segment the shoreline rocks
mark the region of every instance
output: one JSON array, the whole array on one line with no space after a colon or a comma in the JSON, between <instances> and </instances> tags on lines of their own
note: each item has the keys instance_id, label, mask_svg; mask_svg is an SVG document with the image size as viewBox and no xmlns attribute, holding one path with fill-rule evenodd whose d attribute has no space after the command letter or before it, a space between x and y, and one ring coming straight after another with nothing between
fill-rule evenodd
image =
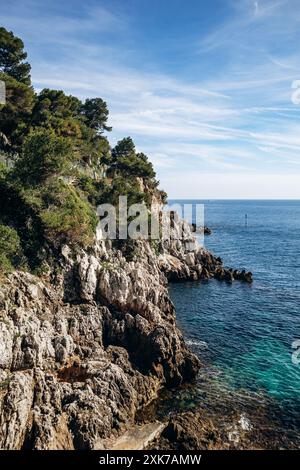
<instances>
[{"instance_id":1,"label":"shoreline rocks","mask_svg":"<svg viewBox=\"0 0 300 470\"><path fill-rule=\"evenodd\" d=\"M176 213L172 216L173 228L170 239L160 242L158 260L160 269L165 275L169 282L174 282L204 280L214 278L220 281L224 281L231 283L235 280L251 284L253 280L252 272L240 271L236 269L228 268L224 267L222 259L215 256L198 243L196 238L193 234L191 225L179 218Z\"/></svg>"},{"instance_id":2,"label":"shoreline rocks","mask_svg":"<svg viewBox=\"0 0 300 470\"><path fill-rule=\"evenodd\" d=\"M107 439L115 439L134 425L136 413L154 399L161 388L177 386L195 378L200 367L200 361L188 348L176 324L175 310L167 290L168 281L207 279L225 271L221 260L198 245L187 224L174 216L172 230L179 234L185 223L184 239L170 239L153 246L148 242L141 240L125 243L96 240L93 249L75 251L64 245L47 276L41 278L25 272L15 272L0 281L0 342L2 353L0 360L0 449L94 449ZM231 272L232 277L243 279L247 273Z\"/></svg>"},{"instance_id":3,"label":"shoreline rocks","mask_svg":"<svg viewBox=\"0 0 300 470\"><path fill-rule=\"evenodd\" d=\"M207 226L203 226L197 227L195 223L194 223L190 224L190 225L192 233L198 233L206 235L210 235L212 234L212 230L208 227Z\"/></svg>"},{"instance_id":4,"label":"shoreline rocks","mask_svg":"<svg viewBox=\"0 0 300 470\"><path fill-rule=\"evenodd\" d=\"M119 249L106 242L98 242L90 254L81 249L76 255L65 247L61 259L49 277L42 279L25 272L14 272L0 283L0 343L5 354L1 357L0 372L0 449L92 449L104 440L116 438L133 425L137 411L155 398L162 387L179 385L194 378L200 366L198 358L186 347L183 337L176 324L174 307L168 295L166 278L161 272L155 254L148 243L140 242L135 243L136 253L132 260L127 260Z\"/></svg>"},{"instance_id":5,"label":"shoreline rocks","mask_svg":"<svg viewBox=\"0 0 300 470\"><path fill-rule=\"evenodd\" d=\"M230 283L236 280L250 284L253 282L253 276L251 272L247 272L244 270L240 271L236 269L224 267L221 257L216 257L203 248L199 247L195 252L185 253L177 252L170 254L167 252L159 256L159 260L160 268L167 278L169 282L192 281L199 280L206 280L213 278Z\"/></svg>"},{"instance_id":6,"label":"shoreline rocks","mask_svg":"<svg viewBox=\"0 0 300 470\"><path fill-rule=\"evenodd\" d=\"M222 267L219 268L214 271L214 276L217 280L226 282L231 283L235 280L237 280L251 284L253 281L253 276L251 272L247 272L244 270L240 271L238 270L234 270L231 268L227 269Z\"/></svg>"},{"instance_id":7,"label":"shoreline rocks","mask_svg":"<svg viewBox=\"0 0 300 470\"><path fill-rule=\"evenodd\" d=\"M225 396L225 404L221 402L222 398L220 395L214 397L218 406L217 410L211 412L203 407L196 408L192 411L179 412L171 415L161 434L151 446L151 450L174 450L179 451L202 450L294 450L299 449L299 435L297 428L293 429L282 423L278 417L281 411L274 402L265 402L257 403L256 409L251 406L247 409L234 401L226 403L227 398ZM213 409L216 404L212 404Z\"/></svg>"}]
</instances>

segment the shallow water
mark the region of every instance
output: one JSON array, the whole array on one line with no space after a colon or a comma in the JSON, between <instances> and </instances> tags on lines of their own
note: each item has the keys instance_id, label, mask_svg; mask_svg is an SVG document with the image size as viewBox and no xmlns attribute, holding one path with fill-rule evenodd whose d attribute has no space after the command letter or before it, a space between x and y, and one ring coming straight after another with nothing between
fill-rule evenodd
<instances>
[{"instance_id":1,"label":"shallow water","mask_svg":"<svg viewBox=\"0 0 300 470\"><path fill-rule=\"evenodd\" d=\"M213 404L214 394L230 397L247 413L247 401L243 398L249 393L258 403L269 401L273 404L272 419L276 421L277 430L286 432L300 428L300 366L292 363L292 343L300 337L300 201L193 201L205 203L205 224L213 230L212 235L205 237L205 246L216 255L221 256L225 265L236 268L252 270L255 280L251 286L235 281L232 285L214 280L174 284L170 284L170 293L177 310L177 319L187 341L206 366L197 391L192 393L199 397L203 388L210 394L208 401ZM298 440L298 435L294 433L291 439ZM245 213L249 222L245 225Z\"/></svg>"}]
</instances>

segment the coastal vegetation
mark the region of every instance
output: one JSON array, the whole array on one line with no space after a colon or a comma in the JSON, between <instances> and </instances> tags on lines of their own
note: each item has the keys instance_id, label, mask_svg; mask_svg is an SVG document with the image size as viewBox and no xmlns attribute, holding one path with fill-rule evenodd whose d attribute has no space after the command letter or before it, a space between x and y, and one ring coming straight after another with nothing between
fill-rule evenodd
<instances>
[{"instance_id":1,"label":"coastal vegetation","mask_svg":"<svg viewBox=\"0 0 300 470\"><path fill-rule=\"evenodd\" d=\"M97 223L96 206L102 203L118 204L119 195L127 195L129 204L143 201L149 206L149 193L158 192L154 169L147 156L137 151L133 140L129 137L122 139L112 149L106 135L112 128L108 124L109 112L106 102L99 97L86 99L84 102L59 90L44 89L38 93L31 86L30 68L22 40L4 28L0 28L0 79L6 83L6 103L0 107L0 270L4 271L16 268L38 270L52 253L63 244L87 246L92 243Z\"/></svg>"}]
</instances>

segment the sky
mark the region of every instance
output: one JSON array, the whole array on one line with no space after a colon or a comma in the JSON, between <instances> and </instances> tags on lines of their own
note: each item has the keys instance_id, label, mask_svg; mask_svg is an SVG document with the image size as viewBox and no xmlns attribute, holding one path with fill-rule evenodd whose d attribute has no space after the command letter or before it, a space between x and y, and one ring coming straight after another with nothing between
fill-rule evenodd
<instances>
[{"instance_id":1,"label":"sky","mask_svg":"<svg viewBox=\"0 0 300 470\"><path fill-rule=\"evenodd\" d=\"M50 0L0 0L0 24L22 38L32 67L32 81L36 91L46 87L63 90L82 99L101 96L107 103L110 111L109 123L114 129L108 136L112 146L125 135L133 138L139 151L146 153L154 164L162 188L166 190L171 198L223 199L227 198L300 199L300 0L137 0Z\"/></svg>"}]
</instances>

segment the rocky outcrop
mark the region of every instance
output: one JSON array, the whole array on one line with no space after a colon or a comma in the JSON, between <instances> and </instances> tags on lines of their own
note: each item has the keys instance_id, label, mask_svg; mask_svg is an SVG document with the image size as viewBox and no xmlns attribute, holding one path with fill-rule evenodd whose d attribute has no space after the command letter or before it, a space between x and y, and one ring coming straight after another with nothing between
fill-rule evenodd
<instances>
[{"instance_id":1,"label":"rocky outcrop","mask_svg":"<svg viewBox=\"0 0 300 470\"><path fill-rule=\"evenodd\" d=\"M63 248L59 262L48 277L43 280L28 273L16 272L1 280L0 299L0 448L5 449L86 449L100 448L105 439L118 436L133 423L137 410L153 399L162 386L179 384L194 377L199 367L199 361L186 347L182 336L176 326L174 307L168 296L165 276L161 273L157 257L147 242L135 242L129 261L127 249L112 247L110 242L96 242L92 252L80 251L75 254L67 247Z\"/></svg>"},{"instance_id":2,"label":"rocky outcrop","mask_svg":"<svg viewBox=\"0 0 300 470\"><path fill-rule=\"evenodd\" d=\"M225 281L230 283L234 281L235 280L237 280L251 284L253 281L253 276L251 272L247 272L244 270L240 271L235 269L234 271L232 268L227 269L223 267L219 266L214 272L214 277L220 281Z\"/></svg>"},{"instance_id":3,"label":"rocky outcrop","mask_svg":"<svg viewBox=\"0 0 300 470\"><path fill-rule=\"evenodd\" d=\"M170 231L170 238L160 243L159 252L160 252L158 260L161 271L165 274L168 280L172 282L190 280L192 281L213 278L231 283L235 280L250 283L252 282L252 272L240 271L224 267L221 258L215 256L198 243L188 223L181 219L175 214L172 220L173 224Z\"/></svg>"},{"instance_id":4,"label":"rocky outcrop","mask_svg":"<svg viewBox=\"0 0 300 470\"><path fill-rule=\"evenodd\" d=\"M195 232L197 233L206 235L210 235L212 234L212 230L208 227L207 226L203 226L197 227L198 226L194 223L192 223L191 226L191 230L194 234Z\"/></svg>"},{"instance_id":5,"label":"rocky outcrop","mask_svg":"<svg viewBox=\"0 0 300 470\"><path fill-rule=\"evenodd\" d=\"M214 424L211 420L207 420L203 418L202 413L194 412L187 412L171 417L161 436L155 444L156 447L160 449L172 449L181 451L196 450L203 450L220 449L224 448L224 437L221 432Z\"/></svg>"},{"instance_id":6,"label":"rocky outcrop","mask_svg":"<svg viewBox=\"0 0 300 470\"><path fill-rule=\"evenodd\" d=\"M171 229L174 236L162 241L104 241L98 232L94 247L88 251L63 246L48 274L42 278L23 272L15 272L1 279L0 290L0 449L100 449L133 426L137 411L155 398L159 389L165 386L176 386L195 377L200 366L198 358L188 350L176 325L174 307L168 295L167 280L192 280L228 276L221 260L197 244L188 225L174 216ZM245 277L246 273L229 271L232 278Z\"/></svg>"},{"instance_id":7,"label":"rocky outcrop","mask_svg":"<svg viewBox=\"0 0 300 470\"><path fill-rule=\"evenodd\" d=\"M212 234L212 230L209 227L205 226L204 227L200 227L200 233L204 233L204 235L210 235Z\"/></svg>"},{"instance_id":8,"label":"rocky outcrop","mask_svg":"<svg viewBox=\"0 0 300 470\"><path fill-rule=\"evenodd\" d=\"M239 405L238 400L231 403L228 409L225 395L221 394L215 397L209 412L204 406L190 411L175 414L170 417L162 432L151 445L151 450L175 450L179 451L202 450L268 450L299 449L297 428L291 430L289 424L283 425L273 411L279 412L277 404L270 401L260 403L257 398L251 397L258 402L256 407L248 407L246 413L244 407ZM213 411L215 402L220 401L217 411Z\"/></svg>"}]
</instances>

